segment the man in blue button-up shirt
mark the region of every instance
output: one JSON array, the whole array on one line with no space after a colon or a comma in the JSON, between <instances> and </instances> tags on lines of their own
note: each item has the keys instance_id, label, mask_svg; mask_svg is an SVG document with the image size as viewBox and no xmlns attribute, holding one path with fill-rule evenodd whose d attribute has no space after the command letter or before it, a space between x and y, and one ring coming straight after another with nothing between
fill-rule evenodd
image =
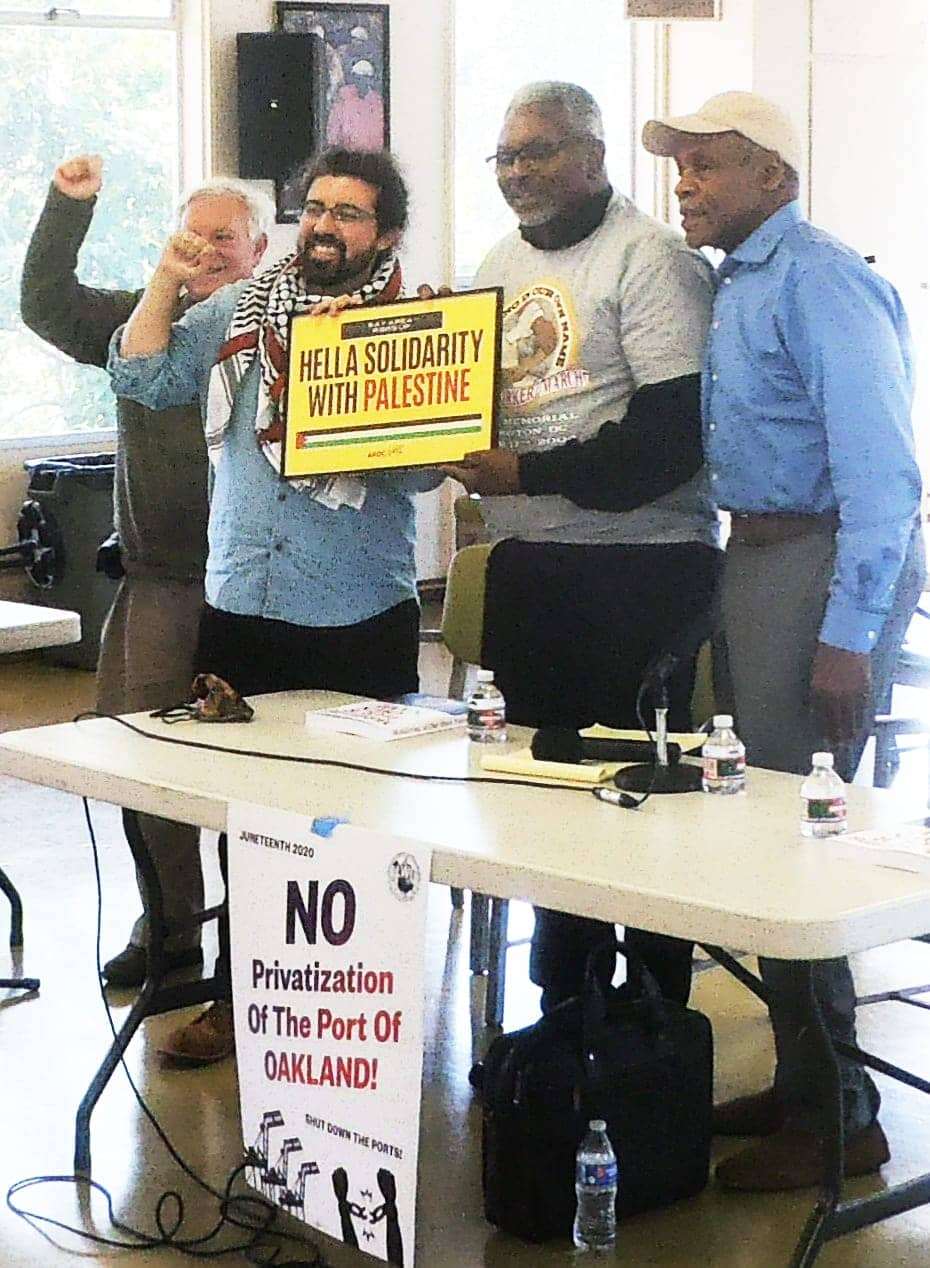
<instances>
[{"instance_id":1,"label":"man in blue button-up shirt","mask_svg":"<svg viewBox=\"0 0 930 1268\"><path fill-rule=\"evenodd\" d=\"M196 669L220 674L245 694L316 687L380 698L417 690L418 618L414 556L414 493L436 487L443 477L434 471L383 472L288 482L280 477L281 417L289 317L301 311L322 317L349 304L388 302L398 294L401 273L393 252L406 223L408 191L390 154L329 150L309 165L304 178L306 196L295 252L252 281L227 287L171 323L180 287L215 267L215 251L200 235L181 232L170 239L143 298L111 346L110 369L116 393L158 409L200 398L214 477L210 510L205 609L198 638ZM232 1053L231 1006L225 998L169 1039L165 1052L192 1064L215 1060ZM228 948L222 940L216 974L228 976Z\"/></svg>"},{"instance_id":2,"label":"man in blue button-up shirt","mask_svg":"<svg viewBox=\"0 0 930 1268\"><path fill-rule=\"evenodd\" d=\"M806 772L814 749L832 748L845 779L853 776L876 706L886 698L897 653L924 581L924 565L918 515L921 489L910 420L912 374L907 320L895 290L856 253L804 220L797 199L800 144L791 122L777 107L752 93L725 93L712 98L693 115L645 125L645 148L676 160L684 231L689 245L724 250L701 386L704 442L712 490L733 521L723 583L722 610L737 721L751 763L776 769ZM774 1088L717 1109L714 1123L719 1133L769 1137L718 1166L719 1181L739 1189L781 1189L816 1183L821 1174L822 1097L806 1067L797 973L784 962L761 960L776 1041L777 1065ZM888 1157L887 1143L877 1122L878 1090L858 1064L840 1057L846 1134L846 1175L874 1172ZM814 987L823 1017L834 1039L855 1043L855 990L846 960L832 960L814 965Z\"/></svg>"}]
</instances>

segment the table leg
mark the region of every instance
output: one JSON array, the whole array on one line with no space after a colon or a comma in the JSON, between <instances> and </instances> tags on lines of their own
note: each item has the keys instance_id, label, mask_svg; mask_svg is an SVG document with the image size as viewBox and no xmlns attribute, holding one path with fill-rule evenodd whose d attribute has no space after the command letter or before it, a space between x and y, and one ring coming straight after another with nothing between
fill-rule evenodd
<instances>
[{"instance_id":1,"label":"table leg","mask_svg":"<svg viewBox=\"0 0 930 1268\"><path fill-rule=\"evenodd\" d=\"M507 927L509 908L508 900L495 897L491 899L488 959L488 976L485 1009L485 1024L501 1029L503 1020L504 997L506 973Z\"/></svg>"},{"instance_id":2,"label":"table leg","mask_svg":"<svg viewBox=\"0 0 930 1268\"><path fill-rule=\"evenodd\" d=\"M0 889L10 902L11 912L10 944L11 950L17 951L23 947L22 917L22 903L17 890L4 871L0 867ZM30 991L38 991L40 987L40 979L20 977L18 978L0 978L0 989L10 989Z\"/></svg>"},{"instance_id":3,"label":"table leg","mask_svg":"<svg viewBox=\"0 0 930 1268\"><path fill-rule=\"evenodd\" d=\"M764 1003L768 1003L766 989L760 978L747 969L731 954L712 944L700 944L707 953L722 967L740 982L758 998Z\"/></svg>"},{"instance_id":4,"label":"table leg","mask_svg":"<svg viewBox=\"0 0 930 1268\"><path fill-rule=\"evenodd\" d=\"M841 1202L839 1198L842 1180L843 1136L841 1084L833 1044L825 1028L814 996L810 963L798 962L797 968L799 997L805 1003L812 1020L807 1036L812 1069L819 1073L824 1103L831 1108L825 1116L824 1133L825 1148L824 1175L820 1200L808 1219L791 1261L791 1268L807 1268L814 1263L824 1243L891 1217L930 1203L930 1173L864 1198ZM870 1068L930 1095L930 1082L851 1045L837 1043L836 1050ZM762 982L720 948L703 944L710 955L761 999L766 1000ZM870 996L857 1002L871 1002Z\"/></svg>"},{"instance_id":5,"label":"table leg","mask_svg":"<svg viewBox=\"0 0 930 1268\"><path fill-rule=\"evenodd\" d=\"M814 1263L823 1244L833 1236L832 1226L840 1197L843 1175L844 1135L842 1092L840 1073L832 1041L824 1023L814 990L812 964L808 961L800 961L790 966L786 987L800 1003L807 1022L802 1033L802 1042L806 1049L808 1068L815 1080L822 1111L821 1133L823 1152L823 1172L820 1195L816 1206L808 1218L791 1260L791 1268L807 1268Z\"/></svg>"},{"instance_id":6,"label":"table leg","mask_svg":"<svg viewBox=\"0 0 930 1268\"><path fill-rule=\"evenodd\" d=\"M470 969L473 974L484 973L488 967L488 939L489 901L488 896L472 891L470 903Z\"/></svg>"},{"instance_id":7,"label":"table leg","mask_svg":"<svg viewBox=\"0 0 930 1268\"><path fill-rule=\"evenodd\" d=\"M93 1078L78 1108L75 1123L74 1168L75 1174L89 1176L91 1171L90 1134L90 1121L92 1113L110 1078L122 1058L142 1020L150 1014L150 1007L161 981L149 971L141 991L122 1026L116 1035L104 1059Z\"/></svg>"},{"instance_id":8,"label":"table leg","mask_svg":"<svg viewBox=\"0 0 930 1268\"><path fill-rule=\"evenodd\" d=\"M22 903L17 890L4 871L0 867L0 889L10 902L11 912L10 946L13 950L23 946L22 915Z\"/></svg>"},{"instance_id":9,"label":"table leg","mask_svg":"<svg viewBox=\"0 0 930 1268\"><path fill-rule=\"evenodd\" d=\"M90 1138L90 1119L95 1106L140 1024L146 1017L174 1009L212 1001L220 994L222 983L215 977L164 987L166 926L161 885L140 829L135 812L123 810L123 822L127 840L139 873L143 904L148 919L149 937L146 978L139 995L122 1026L116 1034L78 1109L75 1124L74 1171L80 1175L90 1175L91 1165ZM200 916L200 922L224 914L224 908L211 908Z\"/></svg>"}]
</instances>

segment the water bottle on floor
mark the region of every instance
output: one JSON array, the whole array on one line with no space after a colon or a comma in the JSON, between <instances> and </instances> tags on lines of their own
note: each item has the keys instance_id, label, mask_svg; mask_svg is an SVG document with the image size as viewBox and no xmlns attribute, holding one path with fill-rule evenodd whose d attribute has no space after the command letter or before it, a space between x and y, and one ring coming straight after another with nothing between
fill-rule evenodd
<instances>
[{"instance_id":1,"label":"water bottle on floor","mask_svg":"<svg viewBox=\"0 0 930 1268\"><path fill-rule=\"evenodd\" d=\"M802 809L801 822L802 835L813 838L823 838L844 833L847 829L845 784L835 772L833 753L819 752L812 755L813 769L801 786Z\"/></svg>"},{"instance_id":2,"label":"water bottle on floor","mask_svg":"<svg viewBox=\"0 0 930 1268\"><path fill-rule=\"evenodd\" d=\"M480 668L477 672L477 685L468 700L467 726L469 737L472 741L480 743L503 743L507 740L506 721L506 709L504 697L495 684L493 671Z\"/></svg>"},{"instance_id":3,"label":"water bottle on floor","mask_svg":"<svg viewBox=\"0 0 930 1268\"><path fill-rule=\"evenodd\" d=\"M713 717L713 730L702 747L702 763L703 767L702 786L705 792L715 794L733 794L743 791L746 782L745 759L745 748L733 729L733 719L731 715L721 714Z\"/></svg>"},{"instance_id":4,"label":"water bottle on floor","mask_svg":"<svg viewBox=\"0 0 930 1268\"><path fill-rule=\"evenodd\" d=\"M577 1202L573 1236L575 1246L582 1250L600 1252L611 1252L615 1243L616 1225L617 1165L615 1155L606 1131L606 1122L596 1119L589 1122L588 1130L578 1149L576 1156L576 1188Z\"/></svg>"}]
</instances>

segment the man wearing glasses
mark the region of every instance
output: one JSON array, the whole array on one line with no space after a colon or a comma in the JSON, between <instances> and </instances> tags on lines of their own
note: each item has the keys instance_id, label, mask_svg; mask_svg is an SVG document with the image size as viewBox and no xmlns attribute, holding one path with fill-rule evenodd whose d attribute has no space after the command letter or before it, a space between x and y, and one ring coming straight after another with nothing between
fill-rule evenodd
<instances>
[{"instance_id":1,"label":"man wearing glasses","mask_svg":"<svg viewBox=\"0 0 930 1268\"><path fill-rule=\"evenodd\" d=\"M518 230L494 246L477 273L476 286L503 286L505 307L499 449L470 457L448 471L481 496L481 511L493 541L487 580L483 663L494 670L515 723L581 727L596 722L637 727L636 695L648 663L709 609L720 563L716 517L704 484L699 399L701 361L713 300L710 266L679 235L640 212L607 182L601 114L590 93L571 83L536 83L521 89L507 109L496 153L490 157L501 193L519 220ZM612 930L598 922L539 909L530 972L543 991L544 1010L579 989L589 947ZM690 988L690 949L680 941L633 933L632 939L656 974L665 995L684 1001ZM671 685L672 726L688 725L691 668Z\"/></svg>"},{"instance_id":2,"label":"man wearing glasses","mask_svg":"<svg viewBox=\"0 0 930 1268\"><path fill-rule=\"evenodd\" d=\"M244 694L317 687L378 698L416 691L419 617L415 583L413 494L435 487L443 478L435 472L378 473L285 481L279 476L289 317L297 312L322 316L350 305L385 303L399 296L401 277L395 250L407 219L407 189L392 157L385 152L353 152L335 148L310 163L304 179L305 201L295 252L250 282L229 286L172 324L171 316L180 288L211 267L212 247L195 234L179 232L170 239L143 298L127 325L113 337L110 366L115 392L157 409L199 397L214 475L206 572L206 604L198 641L196 669L219 674ZM165 1052L191 1064L216 1060L233 1052L233 1030L228 995L168 1040ZM217 967L228 974L228 947Z\"/></svg>"}]
</instances>

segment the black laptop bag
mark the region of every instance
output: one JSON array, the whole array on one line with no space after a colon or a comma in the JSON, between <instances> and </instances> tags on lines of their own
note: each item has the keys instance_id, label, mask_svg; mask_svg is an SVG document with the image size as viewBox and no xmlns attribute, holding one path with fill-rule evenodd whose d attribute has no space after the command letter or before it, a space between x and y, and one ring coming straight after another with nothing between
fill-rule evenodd
<instances>
[{"instance_id":1,"label":"black laptop bag","mask_svg":"<svg viewBox=\"0 0 930 1268\"><path fill-rule=\"evenodd\" d=\"M706 1016L662 998L655 980L642 965L642 994L632 999L628 988L601 987L594 969L599 956L614 954L609 942L589 959L583 995L565 1002L528 1028L498 1037L484 1060L482 1170L485 1217L500 1229L533 1242L570 1236L575 1212L575 1153L591 1118L603 1118L618 1161L617 1216L621 1218L697 1194L707 1184L711 1136L713 1050L711 1026ZM632 961L624 943L615 944Z\"/></svg>"}]
</instances>

